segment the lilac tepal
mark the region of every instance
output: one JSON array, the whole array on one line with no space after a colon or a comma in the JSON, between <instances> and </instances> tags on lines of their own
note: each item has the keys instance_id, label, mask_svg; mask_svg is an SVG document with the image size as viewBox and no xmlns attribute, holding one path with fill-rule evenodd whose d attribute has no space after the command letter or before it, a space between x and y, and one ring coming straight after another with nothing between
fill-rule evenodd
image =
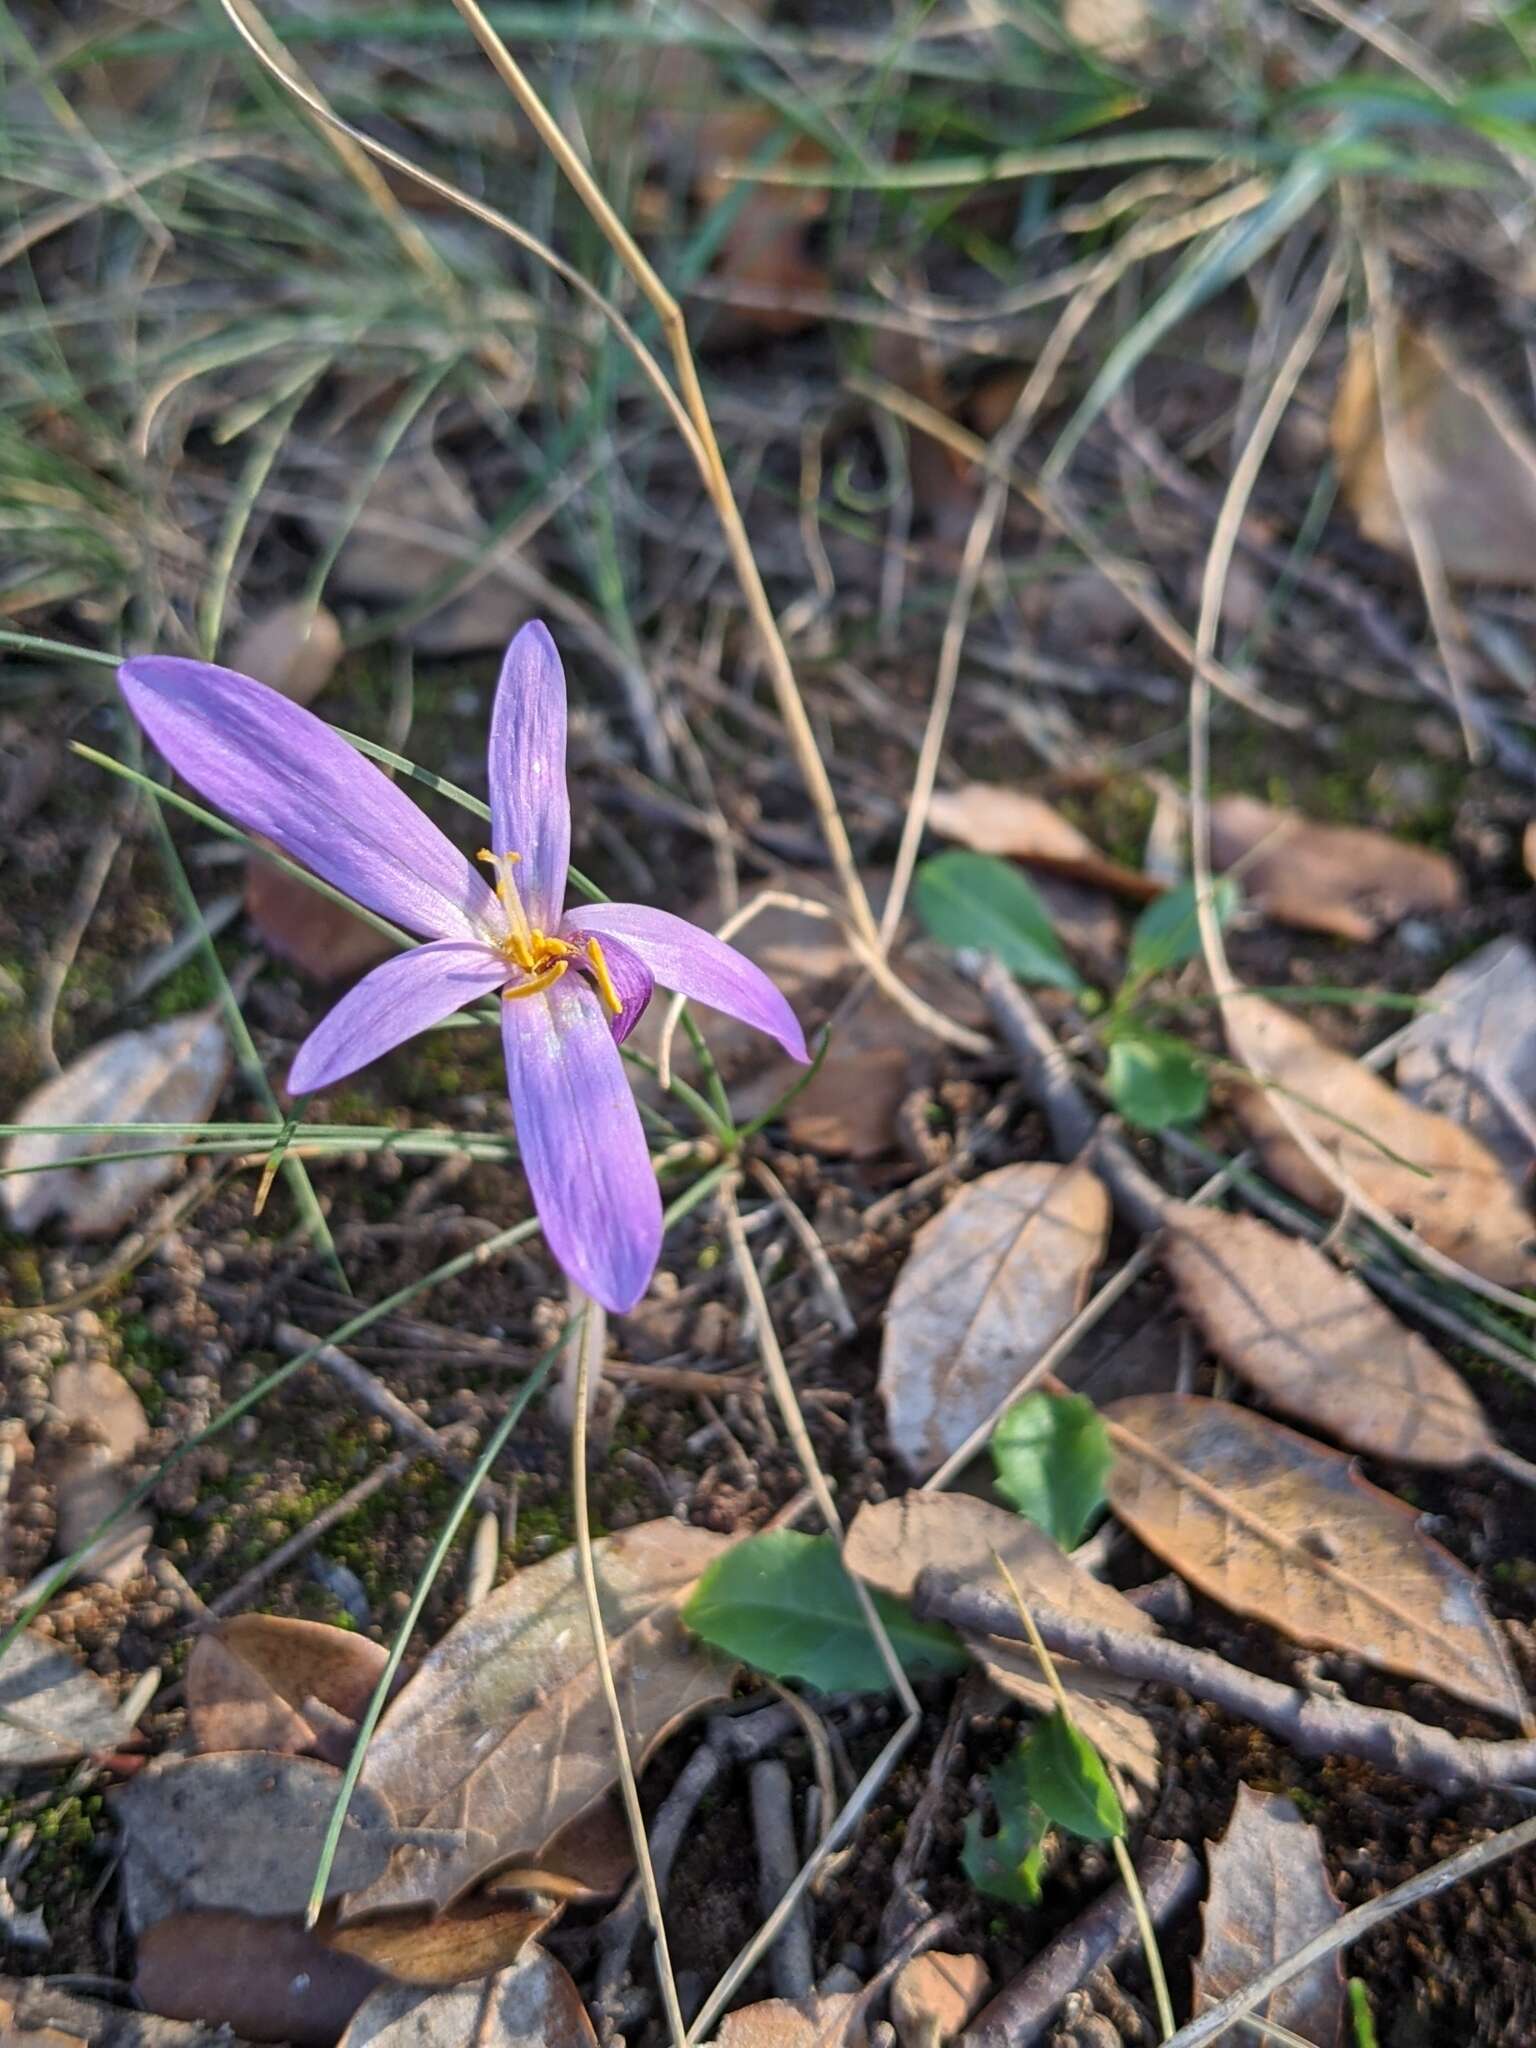
<instances>
[{"instance_id":1,"label":"lilac tepal","mask_svg":"<svg viewBox=\"0 0 1536 2048\"><path fill-rule=\"evenodd\" d=\"M117 672L127 704L154 744L185 780L245 828L263 835L334 887L428 941L376 967L335 1006L298 1050L287 1084L298 1095L329 1086L470 1002L498 990L513 1117L530 1189L551 1252L576 1283L613 1312L626 1311L646 1290L661 1248L661 1203L644 1135L618 1050L659 983L767 1032L796 1060L808 1057L801 1029L784 997L746 956L683 919L642 905L605 903L564 910L571 821L565 777L566 701L564 670L547 628L533 621L516 634L503 663L491 722L489 760L491 886L396 785L314 714L246 676L194 660L153 656L130 659Z\"/></svg>"}]
</instances>

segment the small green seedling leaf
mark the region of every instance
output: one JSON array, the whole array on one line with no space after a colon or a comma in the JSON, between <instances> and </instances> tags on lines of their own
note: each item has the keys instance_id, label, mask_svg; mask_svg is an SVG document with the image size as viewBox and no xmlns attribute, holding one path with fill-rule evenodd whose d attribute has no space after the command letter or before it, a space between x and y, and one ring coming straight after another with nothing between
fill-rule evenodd
<instances>
[{"instance_id":1,"label":"small green seedling leaf","mask_svg":"<svg viewBox=\"0 0 1536 2048\"><path fill-rule=\"evenodd\" d=\"M1199 1055L1175 1039L1127 1031L1117 1035L1110 1044L1105 1086L1117 1110L1132 1126L1153 1131L1195 1119L1203 1113L1210 1090L1205 1065Z\"/></svg>"},{"instance_id":2,"label":"small green seedling leaf","mask_svg":"<svg viewBox=\"0 0 1536 2048\"><path fill-rule=\"evenodd\" d=\"M1084 985L1061 947L1042 897L1018 868L1002 859L954 848L923 862L916 871L912 898L918 915L931 935L947 946L995 954L1020 980L1077 991Z\"/></svg>"},{"instance_id":3,"label":"small green seedling leaf","mask_svg":"<svg viewBox=\"0 0 1536 2048\"><path fill-rule=\"evenodd\" d=\"M1141 980L1176 967L1200 953L1200 941L1197 900L1194 884L1184 884L1150 903L1138 918L1131 934L1127 972L1128 981ZM1230 920L1239 900L1238 886L1230 877L1221 877L1213 884L1212 899L1218 920L1223 926Z\"/></svg>"},{"instance_id":4,"label":"small green seedling leaf","mask_svg":"<svg viewBox=\"0 0 1536 2048\"><path fill-rule=\"evenodd\" d=\"M1059 1396L1037 1391L1024 1397L1006 1412L990 1440L998 1490L1022 1515L1045 1530L1064 1550L1078 1544L1105 1504L1104 1480L1115 1457L1105 1427L1091 1401L1079 1395Z\"/></svg>"},{"instance_id":5,"label":"small green seedling leaf","mask_svg":"<svg viewBox=\"0 0 1536 2048\"><path fill-rule=\"evenodd\" d=\"M997 1831L983 1835L981 1813L975 1810L966 1817L961 1863L966 1876L979 1892L1020 1906L1034 1906L1040 1901L1043 1854L1044 1817L1030 1800L1024 1746L1020 1745L988 1777L988 1789L998 1817Z\"/></svg>"},{"instance_id":6,"label":"small green seedling leaf","mask_svg":"<svg viewBox=\"0 0 1536 2048\"><path fill-rule=\"evenodd\" d=\"M1349 2009L1355 2048L1378 2048L1378 2038L1373 2019L1367 1987L1362 1979L1355 1977L1348 1979Z\"/></svg>"},{"instance_id":7,"label":"small green seedling leaf","mask_svg":"<svg viewBox=\"0 0 1536 2048\"><path fill-rule=\"evenodd\" d=\"M891 1680L832 1538L772 1530L735 1545L706 1569L682 1613L687 1626L707 1643L775 1678L800 1678L823 1692L889 1690ZM917 1621L901 1601L876 1592L874 1601L904 1667L911 1673L956 1672L968 1663L964 1650L949 1630Z\"/></svg>"},{"instance_id":8,"label":"small green seedling leaf","mask_svg":"<svg viewBox=\"0 0 1536 2048\"><path fill-rule=\"evenodd\" d=\"M1030 1797L1048 1821L1084 1839L1099 1842L1125 1835L1125 1821L1121 1804L1097 1751L1059 1710L1042 1721L1024 1746L1026 1778Z\"/></svg>"}]
</instances>

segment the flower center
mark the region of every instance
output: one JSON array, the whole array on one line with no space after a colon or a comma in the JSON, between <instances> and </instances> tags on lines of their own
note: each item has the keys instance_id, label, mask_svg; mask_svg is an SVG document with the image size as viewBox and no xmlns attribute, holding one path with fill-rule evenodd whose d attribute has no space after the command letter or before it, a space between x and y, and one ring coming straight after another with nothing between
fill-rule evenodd
<instances>
[{"instance_id":1,"label":"flower center","mask_svg":"<svg viewBox=\"0 0 1536 2048\"><path fill-rule=\"evenodd\" d=\"M515 852L494 853L484 848L476 856L493 870L495 891L508 923L508 933L497 943L497 950L528 979L502 988L503 1000L519 1000L543 992L560 979L578 953L578 947L531 924L512 873L521 856ZM616 1017L623 1008L598 941L590 937L582 950L604 1006Z\"/></svg>"}]
</instances>

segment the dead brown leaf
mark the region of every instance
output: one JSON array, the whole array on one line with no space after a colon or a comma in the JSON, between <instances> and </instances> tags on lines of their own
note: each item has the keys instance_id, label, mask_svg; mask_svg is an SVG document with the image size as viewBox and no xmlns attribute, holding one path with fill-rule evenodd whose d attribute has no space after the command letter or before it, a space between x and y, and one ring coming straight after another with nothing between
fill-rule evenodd
<instances>
[{"instance_id":1,"label":"dead brown leaf","mask_svg":"<svg viewBox=\"0 0 1536 2048\"><path fill-rule=\"evenodd\" d=\"M227 666L272 687L301 705L310 705L330 679L341 657L343 645L340 626L326 607L295 601L267 611L249 620L234 640Z\"/></svg>"},{"instance_id":2,"label":"dead brown leaf","mask_svg":"<svg viewBox=\"0 0 1536 2048\"><path fill-rule=\"evenodd\" d=\"M1426 993L1426 1008L1411 1020L1397 1054L1394 1076L1400 1092L1417 1105L1445 1116L1482 1142L1517 1185L1527 1180L1536 1157L1536 954L1518 938L1493 941L1453 967Z\"/></svg>"},{"instance_id":3,"label":"dead brown leaf","mask_svg":"<svg viewBox=\"0 0 1536 2048\"><path fill-rule=\"evenodd\" d=\"M1318 1830L1303 1819L1291 1799L1240 1784L1227 1832L1219 1842L1208 1843L1209 1887L1203 1910L1204 1943L1194 1969L1194 2010L1197 2015L1249 1984L1276 1963L1334 1924L1344 1911L1332 1890ZM1316 2048L1336 2048L1344 2023L1345 1984L1338 1954L1320 1960L1253 2009L1255 2019L1288 2029Z\"/></svg>"},{"instance_id":4,"label":"dead brown leaf","mask_svg":"<svg viewBox=\"0 0 1536 2048\"><path fill-rule=\"evenodd\" d=\"M1113 861L1045 800L1002 785L972 782L955 791L934 793L928 819L934 830L976 851L1011 858L1085 884L1101 887L1141 902L1165 893L1162 881Z\"/></svg>"},{"instance_id":5,"label":"dead brown leaf","mask_svg":"<svg viewBox=\"0 0 1536 2048\"><path fill-rule=\"evenodd\" d=\"M596 2048L597 2039L575 1986L565 1968L536 1945L530 1944L514 1964L492 1976L442 1990L403 1985L383 1985L364 2003L341 2038L339 2048L464 2048L472 2042L476 2048Z\"/></svg>"},{"instance_id":6,"label":"dead brown leaf","mask_svg":"<svg viewBox=\"0 0 1536 2048\"><path fill-rule=\"evenodd\" d=\"M991 1976L980 1956L930 1951L903 1964L891 1987L891 2016L901 2048L948 2048L980 2007L991 1987Z\"/></svg>"},{"instance_id":7,"label":"dead brown leaf","mask_svg":"<svg viewBox=\"0 0 1536 2048\"><path fill-rule=\"evenodd\" d=\"M1245 899L1281 923L1359 941L1370 940L1409 913L1448 917L1461 907L1464 895L1460 872L1446 856L1371 829L1323 825L1241 794L1217 798L1211 810L1212 859L1223 870L1244 862L1241 876Z\"/></svg>"},{"instance_id":8,"label":"dead brown leaf","mask_svg":"<svg viewBox=\"0 0 1536 2048\"><path fill-rule=\"evenodd\" d=\"M12 1117L19 1124L125 1123L152 1122L193 1125L207 1118L221 1093L231 1059L222 1024L210 1009L104 1039L27 1097ZM5 1144L0 1198L12 1227L28 1234L57 1213L78 1237L106 1236L139 1219L145 1200L181 1172L185 1161L166 1148L164 1138L31 1133L23 1131ZM104 1162L87 1167L55 1167L49 1163L87 1154ZM150 1149L164 1156L134 1159L118 1156Z\"/></svg>"},{"instance_id":9,"label":"dead brown leaf","mask_svg":"<svg viewBox=\"0 0 1536 2048\"><path fill-rule=\"evenodd\" d=\"M967 1579L998 1580L996 1557L1001 1557L1019 1584L1046 1604L1087 1620L1144 1633L1158 1633L1155 1622L1115 1590L1080 1570L1040 1528L1019 1515L969 1495L913 1490L897 1499L861 1507L849 1529L844 1555L845 1566L876 1590L910 1601L920 1573L931 1566ZM1073 1702L1074 1718L1106 1759L1151 1792L1160 1779L1157 1734L1134 1705L1140 1689L1132 1683L1087 1672L1064 1658L1057 1665ZM1053 1712L1054 1699L1029 1646L981 1636L966 1637L966 1647L996 1685L1034 1714Z\"/></svg>"},{"instance_id":10,"label":"dead brown leaf","mask_svg":"<svg viewBox=\"0 0 1536 2048\"><path fill-rule=\"evenodd\" d=\"M1170 1204L1161 1257L1187 1310L1216 1354L1286 1414L1325 1430L1358 1451L1389 1460L1455 1468L1485 1456L1495 1447L1479 1404L1462 1379L1420 1335L1398 1322L1361 1281L1342 1271L1320 1250L1253 1217Z\"/></svg>"},{"instance_id":11,"label":"dead brown leaf","mask_svg":"<svg viewBox=\"0 0 1536 2048\"><path fill-rule=\"evenodd\" d=\"M387 1915L333 1930L327 1938L330 1948L356 1958L397 1982L419 1986L447 1987L508 1967L555 1919L562 1907L551 1901L512 1901L476 1898L440 1914L429 1908Z\"/></svg>"},{"instance_id":12,"label":"dead brown leaf","mask_svg":"<svg viewBox=\"0 0 1536 2048\"><path fill-rule=\"evenodd\" d=\"M200 1635L193 1644L185 1679L189 1732L198 1751L256 1750L292 1754L319 1754L332 1763L346 1760L333 1753L334 1715L353 1725L360 1720L388 1657L382 1646L357 1633L303 1620L254 1613L235 1617ZM330 1712L307 1719L305 1709L316 1701Z\"/></svg>"},{"instance_id":13,"label":"dead brown leaf","mask_svg":"<svg viewBox=\"0 0 1536 2048\"><path fill-rule=\"evenodd\" d=\"M447 1859L402 1845L387 1870L347 1900L348 1922L379 1910L450 1904L497 1867L517 1865L534 1885L542 1850L603 1800L615 1781L611 1728L595 1671L574 1551L565 1551L526 1570L470 1611L432 1651L385 1715L364 1766L361 1784L382 1794L403 1825L465 1831L466 1839ZM615 1674L637 1762L681 1717L729 1693L730 1673L692 1648L675 1610L727 1539L664 1518L603 1539L595 1547L599 1591Z\"/></svg>"},{"instance_id":14,"label":"dead brown leaf","mask_svg":"<svg viewBox=\"0 0 1536 2048\"><path fill-rule=\"evenodd\" d=\"M867 2035L862 2016L862 1994L842 1992L817 1995L803 2000L771 1999L737 2009L722 2021L712 2048L867 2048Z\"/></svg>"},{"instance_id":15,"label":"dead brown leaf","mask_svg":"<svg viewBox=\"0 0 1536 2048\"><path fill-rule=\"evenodd\" d=\"M880 1381L893 1444L909 1468L920 1477L932 1471L983 1422L1082 1305L1106 1244L1111 1209L1105 1188L1087 1166L1029 1162L997 1168L961 1188L949 1205L918 1232L891 1296L883 1339Z\"/></svg>"},{"instance_id":16,"label":"dead brown leaf","mask_svg":"<svg viewBox=\"0 0 1536 2048\"><path fill-rule=\"evenodd\" d=\"M1411 1508L1360 1478L1349 1458L1234 1404L1195 1396L1147 1395L1122 1400L1103 1411L1117 1454L1107 1485L1111 1508L1141 1541L1209 1597L1312 1648L1333 1650L1435 1685L1460 1698L1523 1722L1528 1709L1504 1643L1471 1573L1420 1529Z\"/></svg>"},{"instance_id":17,"label":"dead brown leaf","mask_svg":"<svg viewBox=\"0 0 1536 2048\"><path fill-rule=\"evenodd\" d=\"M145 1929L138 1939L134 1991L146 2009L167 2017L229 2026L250 2040L299 2043L301 2048L330 2048L360 2005L381 1982L378 1973L363 1962L333 1953L296 1920L257 1918L235 1910L175 1913Z\"/></svg>"},{"instance_id":18,"label":"dead brown leaf","mask_svg":"<svg viewBox=\"0 0 1536 2048\"><path fill-rule=\"evenodd\" d=\"M0 1770L71 1762L83 1755L117 1749L132 1730L122 1714L115 1692L72 1654L49 1639L25 1630L9 1647L0 1663Z\"/></svg>"},{"instance_id":19,"label":"dead brown leaf","mask_svg":"<svg viewBox=\"0 0 1536 2048\"><path fill-rule=\"evenodd\" d=\"M396 951L391 939L354 913L258 855L251 856L245 869L244 910L271 952L323 986L352 980Z\"/></svg>"},{"instance_id":20,"label":"dead brown leaf","mask_svg":"<svg viewBox=\"0 0 1536 2048\"><path fill-rule=\"evenodd\" d=\"M1290 1009L1247 994L1226 1007L1226 1031L1235 1059L1284 1090L1287 1108L1350 1180L1440 1251L1490 1280L1518 1288L1536 1273L1529 1246L1536 1228L1486 1147L1447 1118L1419 1108L1352 1058L1328 1046ZM1289 1136L1268 1088L1240 1083L1232 1105L1272 1176L1299 1198L1330 1215L1341 1207L1340 1192Z\"/></svg>"},{"instance_id":21,"label":"dead brown leaf","mask_svg":"<svg viewBox=\"0 0 1536 2048\"><path fill-rule=\"evenodd\" d=\"M158 1758L109 1795L123 1841L122 1888L126 1913L136 1932L174 1912L225 1909L267 1916L299 1915L305 1906L341 1780L341 1772L315 1759L251 1752ZM394 1817L377 1790L359 1785L352 1798L328 1888L329 1897L366 1886L385 1870L395 1840Z\"/></svg>"},{"instance_id":22,"label":"dead brown leaf","mask_svg":"<svg viewBox=\"0 0 1536 2048\"><path fill-rule=\"evenodd\" d=\"M1407 560L1414 559L1396 485L1409 500L1409 515L1423 521L1447 574L1466 581L1529 585L1536 576L1536 451L1503 396L1459 361L1444 339L1405 325L1397 334L1398 426L1389 469L1377 383L1375 345L1369 329L1355 333L1335 401L1331 430L1343 494L1367 539Z\"/></svg>"}]
</instances>

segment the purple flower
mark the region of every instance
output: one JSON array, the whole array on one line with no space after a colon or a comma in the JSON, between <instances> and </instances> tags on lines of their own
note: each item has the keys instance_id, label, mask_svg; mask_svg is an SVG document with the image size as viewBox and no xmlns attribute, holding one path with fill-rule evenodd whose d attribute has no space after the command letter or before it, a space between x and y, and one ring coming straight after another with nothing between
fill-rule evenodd
<instances>
[{"instance_id":1,"label":"purple flower","mask_svg":"<svg viewBox=\"0 0 1536 2048\"><path fill-rule=\"evenodd\" d=\"M268 687L230 670L192 660L150 656L124 662L118 678L129 707L157 748L191 785L241 824L361 903L429 941L373 969L333 1009L299 1049L287 1085L299 1095L329 1086L470 1002L498 990L513 1117L530 1189L552 1254L582 1289L615 1313L629 1309L646 1289L660 1252L662 1206L643 1131L618 1051L659 983L766 1031L797 1061L808 1058L802 1032L785 998L743 954L676 916L643 905L602 903L564 910L571 819L565 780L566 700L563 666L546 627L534 621L517 633L503 662L491 723L488 758L492 848L478 856L491 870L490 886L400 789L321 720Z\"/></svg>"}]
</instances>

